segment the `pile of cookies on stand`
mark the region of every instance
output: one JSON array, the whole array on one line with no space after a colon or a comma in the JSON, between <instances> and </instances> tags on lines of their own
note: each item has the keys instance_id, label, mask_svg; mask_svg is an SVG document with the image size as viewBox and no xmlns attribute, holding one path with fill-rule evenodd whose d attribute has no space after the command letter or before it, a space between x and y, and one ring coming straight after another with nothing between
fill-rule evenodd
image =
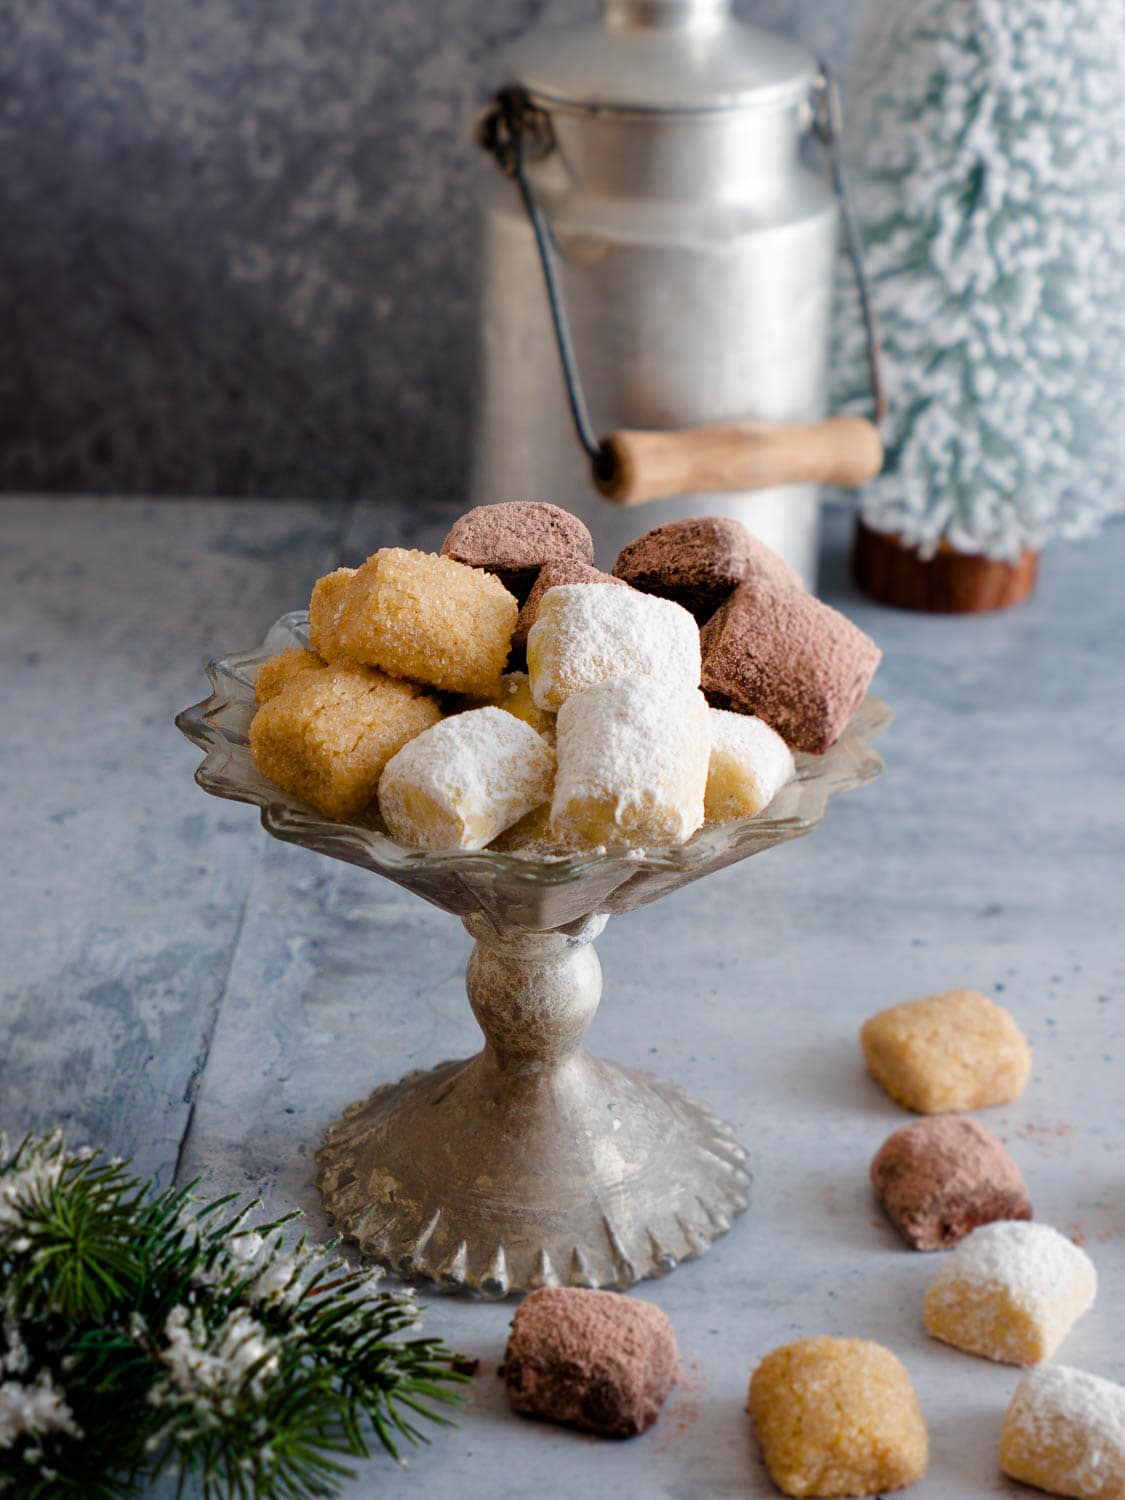
<instances>
[{"instance_id":1,"label":"pile of cookies on stand","mask_svg":"<svg viewBox=\"0 0 1125 1500\"><path fill-rule=\"evenodd\" d=\"M260 772L329 819L378 819L398 843L430 851L495 849L547 858L600 848L659 848L681 846L703 825L754 817L794 774L794 751L818 755L835 743L865 693L881 653L852 622L811 595L785 562L733 520L706 516L660 527L627 546L608 575L593 567L593 540L580 520L552 504L515 502L475 508L454 524L438 555L401 548L381 548L357 568L340 567L317 581L309 605L308 650L292 649L260 666L249 744Z\"/></svg>"}]
</instances>

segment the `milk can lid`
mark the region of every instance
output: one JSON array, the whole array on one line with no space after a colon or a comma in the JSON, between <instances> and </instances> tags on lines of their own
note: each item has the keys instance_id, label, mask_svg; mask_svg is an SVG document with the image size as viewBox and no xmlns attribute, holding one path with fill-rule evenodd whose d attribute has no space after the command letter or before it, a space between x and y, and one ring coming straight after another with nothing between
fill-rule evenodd
<instances>
[{"instance_id":1,"label":"milk can lid","mask_svg":"<svg viewBox=\"0 0 1125 1500\"><path fill-rule=\"evenodd\" d=\"M819 71L815 58L802 47L768 31L739 22L729 15L729 0L602 0L600 16L587 22L568 26L547 25L526 34L508 54L508 82L518 83L543 101L639 111L696 111L782 105L803 95Z\"/></svg>"}]
</instances>

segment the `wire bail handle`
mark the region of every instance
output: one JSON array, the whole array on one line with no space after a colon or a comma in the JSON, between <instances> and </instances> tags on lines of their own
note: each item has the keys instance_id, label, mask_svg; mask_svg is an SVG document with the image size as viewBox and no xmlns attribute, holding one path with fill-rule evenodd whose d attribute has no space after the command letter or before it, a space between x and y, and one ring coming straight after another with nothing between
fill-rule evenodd
<instances>
[{"instance_id":1,"label":"wire bail handle","mask_svg":"<svg viewBox=\"0 0 1125 1500\"><path fill-rule=\"evenodd\" d=\"M596 476L606 463L606 450L593 426L588 409L554 261L555 242L551 227L539 204L526 172L526 160L541 161L555 149L555 137L549 114L534 104L525 89L513 86L501 90L477 120L476 137L479 144L492 155L503 172L515 181L534 233L570 410L579 441L590 459Z\"/></svg>"},{"instance_id":2,"label":"wire bail handle","mask_svg":"<svg viewBox=\"0 0 1125 1500\"><path fill-rule=\"evenodd\" d=\"M877 327L866 269L862 234L848 182L841 151L843 120L839 91L831 67L821 58L811 100L812 112L811 129L827 156L834 191L839 201L847 251L853 272L864 330L869 384L876 427L883 428L888 412L888 407Z\"/></svg>"}]
</instances>

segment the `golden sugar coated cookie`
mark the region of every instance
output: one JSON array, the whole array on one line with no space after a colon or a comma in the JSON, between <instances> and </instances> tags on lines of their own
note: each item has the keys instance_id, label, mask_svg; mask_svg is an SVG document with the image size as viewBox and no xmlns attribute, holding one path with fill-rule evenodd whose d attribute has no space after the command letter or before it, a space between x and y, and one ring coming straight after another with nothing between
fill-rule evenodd
<instances>
[{"instance_id":1,"label":"golden sugar coated cookie","mask_svg":"<svg viewBox=\"0 0 1125 1500\"><path fill-rule=\"evenodd\" d=\"M518 602L496 578L447 557L401 548L386 548L374 553L347 584L336 640L345 657L377 667L393 676L415 680L436 688L491 700L496 697L518 615Z\"/></svg>"},{"instance_id":2,"label":"golden sugar coated cookie","mask_svg":"<svg viewBox=\"0 0 1125 1500\"><path fill-rule=\"evenodd\" d=\"M1009 1477L1056 1495L1082 1500L1125 1500L1125 1386L1066 1366L1050 1365L1026 1375L1017 1388L1005 1418L1000 1445L1000 1466Z\"/></svg>"},{"instance_id":3,"label":"golden sugar coated cookie","mask_svg":"<svg viewBox=\"0 0 1125 1500\"><path fill-rule=\"evenodd\" d=\"M393 837L404 843L433 850L480 849L551 797L556 755L545 739L520 719L491 706L456 714L410 741L387 765L378 787L380 810Z\"/></svg>"},{"instance_id":4,"label":"golden sugar coated cookie","mask_svg":"<svg viewBox=\"0 0 1125 1500\"><path fill-rule=\"evenodd\" d=\"M341 659L344 655L339 645L338 632L346 591L357 570L342 566L317 580L310 597L308 634L310 647L327 663Z\"/></svg>"},{"instance_id":5,"label":"golden sugar coated cookie","mask_svg":"<svg viewBox=\"0 0 1125 1500\"><path fill-rule=\"evenodd\" d=\"M276 695L294 678L303 672L324 668L325 662L313 651L295 646L262 663L255 679L255 696L258 703L263 704Z\"/></svg>"},{"instance_id":6,"label":"golden sugar coated cookie","mask_svg":"<svg viewBox=\"0 0 1125 1500\"><path fill-rule=\"evenodd\" d=\"M957 989L896 1005L869 1019L861 1029L861 1044L868 1072L896 1101L922 1114L968 1111L1016 1099L1023 1090L1030 1074L1031 1050L1011 1015L976 991Z\"/></svg>"},{"instance_id":7,"label":"golden sugar coated cookie","mask_svg":"<svg viewBox=\"0 0 1125 1500\"><path fill-rule=\"evenodd\" d=\"M442 718L438 702L414 685L353 664L340 664L300 673L255 713L248 738L255 763L264 776L330 818L345 820L362 812L373 800L385 765L407 742Z\"/></svg>"},{"instance_id":8,"label":"golden sugar coated cookie","mask_svg":"<svg viewBox=\"0 0 1125 1500\"><path fill-rule=\"evenodd\" d=\"M781 737L761 719L712 707L710 711L712 734L711 754L705 797L705 816L708 823L724 823L754 816L769 804L780 788L793 777L795 770L793 755Z\"/></svg>"},{"instance_id":9,"label":"golden sugar coated cookie","mask_svg":"<svg viewBox=\"0 0 1125 1500\"><path fill-rule=\"evenodd\" d=\"M760 1362L751 1379L748 1404L757 1440L773 1482L784 1494L797 1497L844 1497L873 1495L910 1485L924 1475L928 1460L928 1439L924 1420L908 1373L894 1353L878 1344L860 1339L819 1337L800 1340L775 1349Z\"/></svg>"},{"instance_id":10,"label":"golden sugar coated cookie","mask_svg":"<svg viewBox=\"0 0 1125 1500\"><path fill-rule=\"evenodd\" d=\"M1097 1289L1096 1270L1086 1253L1049 1225L1017 1221L998 1221L973 1230L945 1260L924 1298L924 1321L929 1334L966 1352L1004 1363L1025 1366L1049 1359L1077 1319L1093 1304Z\"/></svg>"}]
</instances>

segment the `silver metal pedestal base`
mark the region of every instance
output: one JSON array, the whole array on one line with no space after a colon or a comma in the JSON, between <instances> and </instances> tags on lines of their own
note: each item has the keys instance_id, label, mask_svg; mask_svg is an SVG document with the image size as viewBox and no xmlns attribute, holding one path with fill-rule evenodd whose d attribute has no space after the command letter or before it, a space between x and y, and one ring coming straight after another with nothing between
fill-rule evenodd
<instances>
[{"instance_id":1,"label":"silver metal pedestal base","mask_svg":"<svg viewBox=\"0 0 1125 1500\"><path fill-rule=\"evenodd\" d=\"M327 1212L366 1255L400 1273L496 1297L549 1284L619 1288L672 1269L679 1261L700 1255L749 1203L745 1153L727 1126L676 1086L578 1054L571 1059L564 1078L549 1074L505 1080L492 1069L486 1053L467 1062L450 1063L378 1089L331 1130L319 1157L318 1182Z\"/></svg>"},{"instance_id":2,"label":"silver metal pedestal base","mask_svg":"<svg viewBox=\"0 0 1125 1500\"><path fill-rule=\"evenodd\" d=\"M495 1298L549 1284L623 1288L701 1254L747 1205L749 1180L743 1151L725 1123L674 1085L594 1059L578 1045L600 994L600 972L590 940L605 923L594 917L566 932L520 932L502 939L475 918L466 923L479 939L469 967L469 994L488 1043L481 1054L379 1088L330 1131L318 1158L318 1181L326 1211L365 1254L400 1273Z\"/></svg>"}]
</instances>

